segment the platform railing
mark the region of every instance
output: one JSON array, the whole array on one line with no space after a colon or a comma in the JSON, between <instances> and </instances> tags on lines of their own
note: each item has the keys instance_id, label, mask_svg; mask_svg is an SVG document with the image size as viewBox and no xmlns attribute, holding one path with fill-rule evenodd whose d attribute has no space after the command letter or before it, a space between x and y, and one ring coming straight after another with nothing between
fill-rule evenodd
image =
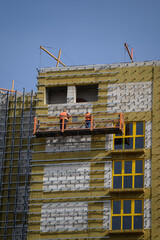
<instances>
[{"instance_id":1,"label":"platform railing","mask_svg":"<svg viewBox=\"0 0 160 240\"><path fill-rule=\"evenodd\" d=\"M114 128L119 128L122 132L123 135L124 125L124 115L125 114L121 113L116 115L118 116L114 118L104 119L97 120L93 115L91 115L90 128L87 128L85 122L85 120L77 121L78 122L73 122L72 119L65 123L65 118L63 118L61 123L59 122L44 122L40 123L36 116L34 119L34 127L33 134L35 134L40 131L46 132L51 131L61 131L63 134L63 132L71 130L90 129L90 131L93 131L95 129ZM52 118L50 117L49 117L50 119Z\"/></svg>"}]
</instances>

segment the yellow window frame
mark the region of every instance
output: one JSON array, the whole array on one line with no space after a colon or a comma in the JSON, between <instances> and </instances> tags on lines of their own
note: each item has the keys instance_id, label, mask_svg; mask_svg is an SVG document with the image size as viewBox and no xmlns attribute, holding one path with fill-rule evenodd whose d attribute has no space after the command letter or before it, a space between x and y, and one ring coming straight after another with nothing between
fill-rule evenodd
<instances>
[{"instance_id":1,"label":"yellow window frame","mask_svg":"<svg viewBox=\"0 0 160 240\"><path fill-rule=\"evenodd\" d=\"M113 149L115 149L115 142L114 140L117 139L121 139L122 137L123 141L123 148L121 149L126 149L124 148L125 142L125 138L133 138L133 149L135 149L135 141L136 137L140 137L145 137L145 122L143 121L140 121L136 122L126 122L124 125L124 134L121 136L116 136L116 134L113 134L113 145ZM137 122L142 122L143 124L143 135L136 135L136 123L139 123ZM133 134L131 135L125 135L126 133L126 124L129 124L127 123L132 123L133 125ZM144 142L145 142L145 138L144 138Z\"/></svg>"},{"instance_id":2,"label":"yellow window frame","mask_svg":"<svg viewBox=\"0 0 160 240\"><path fill-rule=\"evenodd\" d=\"M142 159L131 160L125 159L127 160L113 160L112 180L112 189L113 187L113 180L114 176L122 176L122 188L120 189L124 189L124 176L132 176L132 187L133 189L135 184L134 181L134 176L139 175L137 176L142 175L144 176L144 160ZM122 162L122 173L120 174L114 174L114 166L115 162ZM125 161L132 161L132 173L124 173L125 168L124 170ZM143 165L143 172L141 173L137 173L135 172L136 168L136 161L142 161ZM144 185L144 179L143 181L143 187Z\"/></svg>"},{"instance_id":3,"label":"yellow window frame","mask_svg":"<svg viewBox=\"0 0 160 240\"><path fill-rule=\"evenodd\" d=\"M131 229L129 230L134 230L134 216L142 216L143 218L144 212L144 201L141 199L116 199L117 200L112 200L111 205L111 229L112 231L112 218L113 216L117 217L115 216L120 216L121 218L121 230L123 230L123 216L131 216L132 222ZM126 200L130 200L131 202L131 213L128 214L124 213L123 212L123 202ZM113 214L113 202L115 201L121 201L121 209L120 214ZM135 201L137 200L141 200L142 202L142 213L134 213L135 205ZM143 224L144 226L144 223Z\"/></svg>"}]
</instances>

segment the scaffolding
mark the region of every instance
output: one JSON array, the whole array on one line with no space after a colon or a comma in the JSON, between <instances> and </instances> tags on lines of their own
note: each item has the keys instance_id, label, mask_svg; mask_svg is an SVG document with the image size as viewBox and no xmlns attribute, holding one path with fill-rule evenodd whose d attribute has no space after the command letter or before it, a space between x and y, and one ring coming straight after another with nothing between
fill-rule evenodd
<instances>
[{"instance_id":1,"label":"scaffolding","mask_svg":"<svg viewBox=\"0 0 160 240\"><path fill-rule=\"evenodd\" d=\"M1 104L0 108L1 114L1 123L2 125L0 134L2 146L2 150L0 154L2 156L1 160L0 177L0 190L1 202L0 211L1 215L0 226L0 235L2 240L13 239L15 240L20 239L26 239L26 233L28 222L28 209L29 187L30 183L28 178L30 174L31 147L31 143L33 136L33 121L34 117L33 100L33 90L30 94L26 94L24 88L23 93L15 91L5 93L1 93ZM26 153L23 153L25 149Z\"/></svg>"},{"instance_id":2,"label":"scaffolding","mask_svg":"<svg viewBox=\"0 0 160 240\"><path fill-rule=\"evenodd\" d=\"M0 224L0 238L4 240L9 239L27 239L27 235L36 232L27 227L29 224L35 226L38 224L44 225L46 221L40 220L33 220L29 217L40 215L40 213L32 210L36 206L42 206L42 202L50 202L54 204L58 201L63 204L70 204L74 202L74 204L80 204L84 202L89 202L86 204L102 204L107 201L108 197L100 194L107 189L103 184L106 179L107 172L103 167L106 161L110 159L110 157L105 156L99 158L91 157L67 158L59 159L67 169L70 166L75 167L77 161L80 166L88 168L87 164L92 165L93 169L82 170L84 169L57 172L53 176L65 175L67 179L62 182L65 187L60 187L60 180L54 181L55 185L52 187L51 192L55 191L54 186L59 185L58 192L78 191L83 193L83 196L69 197L55 197L53 201L49 198L41 198L37 199L36 194L46 189L35 188L34 185L40 184L45 186L46 180L35 180L35 177L45 175L41 171L34 173L34 168L48 167L50 166L55 168L60 166L62 164L56 163L59 160L54 158L54 164L47 164L52 160L47 159L41 160L42 159L32 160L32 154L39 153L33 149L41 145L45 146L44 143L33 143L34 135L35 135L40 133L41 127L36 131L38 122L35 116L35 102L36 97L33 93L27 94L24 89L22 94L16 91L14 92L0 93L3 94L4 101L1 101L1 132L0 134L2 146L1 151L2 161L1 159L0 177L1 207L0 211L1 215ZM69 227L69 231L75 232L80 231L105 231L105 227L92 227L93 221L102 224L103 218L98 217L85 219L80 223L75 220L72 221L73 226ZM68 128L69 134L66 135L74 135L72 127L74 126L74 131L80 135L87 131L94 132L99 122L92 119L91 129L86 129L83 127L80 129L76 129L74 123ZM113 123L118 125L113 129L123 130L123 115L121 114L113 120L108 120L108 125ZM98 210L88 209L86 214L101 213L106 211L102 209ZM90 196L90 191L100 191L99 196L97 194ZM66 132L63 121L61 134ZM77 180L69 180L70 175L74 175ZM56 220L56 221L51 222L55 225L62 223ZM56 228L56 232L62 232L61 228ZM80 227L82 223L87 224L87 227ZM67 219L61 224L68 224ZM106 134L106 132L103 128L101 133ZM83 125L83 121L75 124ZM50 127L53 128L54 123L50 123ZM65 218L69 212L69 211L64 213ZM63 229L68 232L68 227ZM56 129L59 124L55 123ZM104 120L102 124L107 124ZM85 144L87 140L84 140L83 144ZM83 239L89 239L94 237L85 238ZM91 176L89 180L87 176ZM109 238L107 235L105 239ZM96 129L96 133L99 133Z\"/></svg>"}]
</instances>

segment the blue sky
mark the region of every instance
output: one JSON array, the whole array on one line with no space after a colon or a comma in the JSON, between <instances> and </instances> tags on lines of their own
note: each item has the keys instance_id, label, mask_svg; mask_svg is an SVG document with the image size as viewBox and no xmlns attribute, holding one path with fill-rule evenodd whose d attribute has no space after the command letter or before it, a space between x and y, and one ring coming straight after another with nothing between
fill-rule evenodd
<instances>
[{"instance_id":1,"label":"blue sky","mask_svg":"<svg viewBox=\"0 0 160 240\"><path fill-rule=\"evenodd\" d=\"M24 86L27 92L33 89L36 91L37 75L37 68L56 66L56 61L43 51L40 52L40 45L45 46L51 53L57 57L59 49L62 49L61 60L68 66L77 65L117 63L130 61L128 54L125 55L124 43L126 42L129 46L134 48L134 61L138 61L160 60L160 0L61 0L4 0L0 0L0 50L0 88L11 88L13 78L15 81L15 89L22 91Z\"/></svg>"}]
</instances>

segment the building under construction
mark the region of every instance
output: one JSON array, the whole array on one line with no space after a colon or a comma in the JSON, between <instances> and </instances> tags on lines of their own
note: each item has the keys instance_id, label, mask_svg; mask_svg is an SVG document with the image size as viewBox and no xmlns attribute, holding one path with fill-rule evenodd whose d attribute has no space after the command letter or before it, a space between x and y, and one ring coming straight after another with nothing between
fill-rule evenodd
<instances>
[{"instance_id":1,"label":"building under construction","mask_svg":"<svg viewBox=\"0 0 160 240\"><path fill-rule=\"evenodd\" d=\"M1 204L0 213L0 239L42 240L93 239L132 239L159 240L160 220L159 216L160 206L159 181L160 157L160 61L151 62L144 62L60 67L39 69L38 76L37 93L24 93L13 92L0 93L0 197ZM64 107L71 116L67 124L67 129L60 129L59 116ZM92 116L90 128L85 128L85 112L90 112Z\"/></svg>"}]
</instances>

